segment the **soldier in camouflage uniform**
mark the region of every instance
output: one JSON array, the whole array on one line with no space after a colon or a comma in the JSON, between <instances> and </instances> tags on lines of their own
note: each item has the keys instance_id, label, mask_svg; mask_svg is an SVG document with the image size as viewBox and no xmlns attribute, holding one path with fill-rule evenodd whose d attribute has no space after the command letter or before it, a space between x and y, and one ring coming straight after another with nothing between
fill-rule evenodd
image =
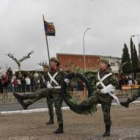
<instances>
[{"instance_id":1,"label":"soldier in camouflage uniform","mask_svg":"<svg viewBox=\"0 0 140 140\"><path fill-rule=\"evenodd\" d=\"M46 123L47 125L54 124L54 114L53 105L54 99L52 95L53 94L49 94L46 98L48 107L48 110L50 118L48 122ZM46 81L48 76L49 66L50 65L47 64L43 65L44 75L44 77L45 81ZM46 86L45 84L44 87ZM45 83L46 83L47 82L45 82Z\"/></svg>"},{"instance_id":2,"label":"soldier in camouflage uniform","mask_svg":"<svg viewBox=\"0 0 140 140\"><path fill-rule=\"evenodd\" d=\"M103 113L104 120L105 126L105 134L104 132L103 137L110 136L110 130L112 122L111 121L110 111L111 105L113 98L111 95L112 93L111 93L118 85L118 81L116 77L113 74L110 67L109 62L109 61L105 59L101 59L100 61L99 68L100 68L97 75L98 75L96 81L96 86L95 86L93 91L94 91L92 95L88 100L83 102L84 105L91 103L89 102L93 102L93 104L95 107L98 103L101 104L102 109ZM109 94L110 92L111 94Z\"/></svg>"},{"instance_id":3,"label":"soldier in camouflage uniform","mask_svg":"<svg viewBox=\"0 0 140 140\"><path fill-rule=\"evenodd\" d=\"M138 98L140 97L140 86L139 89L135 90L137 89L132 89L132 94L129 95L126 101L124 101L120 102L121 105L127 108L128 108L130 103L134 101ZM140 85L140 73L138 73L137 76L136 80L138 85Z\"/></svg>"},{"instance_id":4,"label":"soldier in camouflage uniform","mask_svg":"<svg viewBox=\"0 0 140 140\"><path fill-rule=\"evenodd\" d=\"M63 100L61 92L61 83L65 75L63 71L59 69L59 63L58 59L53 57L50 61L50 70L46 78L46 84L47 88L39 90L32 94L26 94L22 95L15 93L14 94L14 95L17 99L24 109L27 109L27 107L40 99L49 96L47 95L51 95L54 99L55 111L56 111L58 126L59 126L58 129L53 132L57 134L59 133L63 133L63 118L62 111L61 109Z\"/></svg>"}]
</instances>

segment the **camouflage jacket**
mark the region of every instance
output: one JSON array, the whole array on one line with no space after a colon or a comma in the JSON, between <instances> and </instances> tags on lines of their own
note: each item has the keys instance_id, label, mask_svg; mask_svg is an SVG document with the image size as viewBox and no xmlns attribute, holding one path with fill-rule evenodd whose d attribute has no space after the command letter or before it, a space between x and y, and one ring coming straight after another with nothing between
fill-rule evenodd
<instances>
[{"instance_id":1,"label":"camouflage jacket","mask_svg":"<svg viewBox=\"0 0 140 140\"><path fill-rule=\"evenodd\" d=\"M105 75L112 73L112 75L111 75L104 80L103 79L103 83L105 86L109 86L107 85L111 84L116 88L118 85L118 80L114 74L113 74L111 69L109 68L108 67L106 71L99 71L99 76L101 80ZM97 90L98 89L102 89L103 88L101 84L97 85L95 85L97 86L93 88ZM99 82L98 75L96 78L96 83Z\"/></svg>"},{"instance_id":2,"label":"camouflage jacket","mask_svg":"<svg viewBox=\"0 0 140 140\"><path fill-rule=\"evenodd\" d=\"M58 83L58 85L56 85L56 83L53 80L51 83L52 86L58 86L59 85L60 87L61 83L65 75L65 73L62 70L58 69L57 71L54 72L52 70L49 71L45 77L46 80L46 83L51 81L49 74L52 76L52 79L53 77L56 74L56 76L54 77L54 79ZM56 73L57 73L57 74Z\"/></svg>"},{"instance_id":3,"label":"camouflage jacket","mask_svg":"<svg viewBox=\"0 0 140 140\"><path fill-rule=\"evenodd\" d=\"M93 96L99 100L101 101L99 102L103 102L110 105L111 102L113 98L108 94L102 94L100 90L103 89L102 85L100 84L98 85L96 85L93 90ZM106 71L99 71L99 76L101 80L105 75L106 75L110 73L112 73L111 75L104 80L102 81L105 86L109 86L107 85L111 84L116 88L118 85L118 80L114 74L113 75L112 71L109 67ZM96 83L99 82L98 76L97 75L96 82Z\"/></svg>"}]
</instances>

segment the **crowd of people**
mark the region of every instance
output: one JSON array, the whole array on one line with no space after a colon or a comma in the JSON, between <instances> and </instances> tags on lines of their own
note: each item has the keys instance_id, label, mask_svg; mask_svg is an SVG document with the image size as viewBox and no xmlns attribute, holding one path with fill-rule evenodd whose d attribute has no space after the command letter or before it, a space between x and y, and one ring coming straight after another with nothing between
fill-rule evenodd
<instances>
[{"instance_id":1,"label":"crowd of people","mask_svg":"<svg viewBox=\"0 0 140 140\"><path fill-rule=\"evenodd\" d=\"M11 68L7 68L9 69L5 72L2 72L1 67L0 69L0 93L17 92L21 93L21 92L25 93L26 92L34 92L34 91L44 87L45 85L45 80L42 72L25 72L24 74L20 73L19 73L15 75L13 75L13 72Z\"/></svg>"},{"instance_id":2,"label":"crowd of people","mask_svg":"<svg viewBox=\"0 0 140 140\"><path fill-rule=\"evenodd\" d=\"M120 75L118 79L119 79L119 89L121 89L122 85L130 85L128 86L136 85L139 83L137 82L138 74L135 79L131 74L129 75Z\"/></svg>"},{"instance_id":3,"label":"crowd of people","mask_svg":"<svg viewBox=\"0 0 140 140\"><path fill-rule=\"evenodd\" d=\"M120 78L120 84L123 85L133 85L137 84L137 82L134 78L133 76L129 75L121 75Z\"/></svg>"}]
</instances>

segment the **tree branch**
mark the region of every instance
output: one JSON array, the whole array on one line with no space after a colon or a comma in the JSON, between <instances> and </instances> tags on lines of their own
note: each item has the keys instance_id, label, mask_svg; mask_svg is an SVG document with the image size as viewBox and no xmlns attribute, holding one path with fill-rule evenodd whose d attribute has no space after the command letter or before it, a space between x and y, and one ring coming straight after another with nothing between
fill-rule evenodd
<instances>
[{"instance_id":1,"label":"tree branch","mask_svg":"<svg viewBox=\"0 0 140 140\"><path fill-rule=\"evenodd\" d=\"M30 56L33 52L34 54L34 50L28 53L28 54L24 56L20 59L19 58L19 62L21 62L31 57Z\"/></svg>"}]
</instances>

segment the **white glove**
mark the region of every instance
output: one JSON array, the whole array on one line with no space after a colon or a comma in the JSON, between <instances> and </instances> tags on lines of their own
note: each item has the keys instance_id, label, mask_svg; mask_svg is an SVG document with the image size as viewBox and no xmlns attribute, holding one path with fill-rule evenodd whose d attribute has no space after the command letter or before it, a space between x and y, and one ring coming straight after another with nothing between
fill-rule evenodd
<instances>
[{"instance_id":1,"label":"white glove","mask_svg":"<svg viewBox=\"0 0 140 140\"><path fill-rule=\"evenodd\" d=\"M47 88L52 88L52 84L51 86L50 82L47 82Z\"/></svg>"},{"instance_id":2,"label":"white glove","mask_svg":"<svg viewBox=\"0 0 140 140\"><path fill-rule=\"evenodd\" d=\"M69 79L67 78L65 78L64 81L68 84L69 83Z\"/></svg>"},{"instance_id":3,"label":"white glove","mask_svg":"<svg viewBox=\"0 0 140 140\"><path fill-rule=\"evenodd\" d=\"M109 85L102 89L101 88L101 93L105 93L104 94L111 92L115 90L115 87L113 85L109 84Z\"/></svg>"}]
</instances>

